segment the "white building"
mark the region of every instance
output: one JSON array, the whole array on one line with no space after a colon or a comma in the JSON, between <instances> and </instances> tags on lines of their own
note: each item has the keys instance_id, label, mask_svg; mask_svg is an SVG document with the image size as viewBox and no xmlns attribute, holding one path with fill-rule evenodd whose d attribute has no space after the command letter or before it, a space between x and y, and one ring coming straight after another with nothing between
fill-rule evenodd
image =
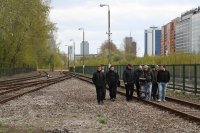
<instances>
[{"instance_id":1,"label":"white building","mask_svg":"<svg viewBox=\"0 0 200 133\"><path fill-rule=\"evenodd\" d=\"M69 46L68 48L69 52L68 50L69 54L69 58L70 60L74 60L74 46Z\"/></svg>"},{"instance_id":2,"label":"white building","mask_svg":"<svg viewBox=\"0 0 200 133\"><path fill-rule=\"evenodd\" d=\"M189 11L188 11L181 15L181 20L177 23L176 32L176 42L175 47L176 45L176 51L188 53L196 53L194 54L200 53L200 18L200 7L196 8Z\"/></svg>"},{"instance_id":3,"label":"white building","mask_svg":"<svg viewBox=\"0 0 200 133\"><path fill-rule=\"evenodd\" d=\"M198 54L199 52L200 54L200 8L199 6L198 10L192 17L192 53Z\"/></svg>"},{"instance_id":4,"label":"white building","mask_svg":"<svg viewBox=\"0 0 200 133\"><path fill-rule=\"evenodd\" d=\"M145 30L145 55L151 56L160 55L161 43L161 29L157 27L150 27L149 29Z\"/></svg>"}]
</instances>

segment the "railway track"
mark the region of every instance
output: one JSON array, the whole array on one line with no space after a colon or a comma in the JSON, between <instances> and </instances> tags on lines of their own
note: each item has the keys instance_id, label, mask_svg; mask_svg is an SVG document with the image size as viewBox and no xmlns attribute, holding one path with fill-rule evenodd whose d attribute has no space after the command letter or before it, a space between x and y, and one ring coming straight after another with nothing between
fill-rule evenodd
<instances>
[{"instance_id":1,"label":"railway track","mask_svg":"<svg viewBox=\"0 0 200 133\"><path fill-rule=\"evenodd\" d=\"M9 88L5 89L1 89L0 92L0 104L2 104L14 99L20 97L24 95L32 92L37 91L44 88L49 86L60 82L71 78L73 75L69 73L64 76L62 76L54 78L43 80L33 81L28 83L20 84L20 86L14 86L8 89Z\"/></svg>"},{"instance_id":2,"label":"railway track","mask_svg":"<svg viewBox=\"0 0 200 133\"><path fill-rule=\"evenodd\" d=\"M188 120L195 122L199 124L200 124L200 104L190 103L192 102L185 101L178 99L167 97L166 99L167 101L165 102L149 101L141 99L139 99L135 96L134 95L134 99L136 99L145 103L148 104L152 105L159 108L160 109L164 110L177 115ZM76 77L79 79L93 84L91 78L91 77L84 76L82 75L76 74ZM118 88L118 94L126 96L125 95L125 90L123 86L119 87Z\"/></svg>"},{"instance_id":3,"label":"railway track","mask_svg":"<svg viewBox=\"0 0 200 133\"><path fill-rule=\"evenodd\" d=\"M13 86L17 83L20 84L18 83L28 82L26 81L36 80L36 79L44 77L45 75L40 72L38 73L40 74L33 76L26 77L22 78L18 78L9 80L0 81L0 88L8 86L7 87Z\"/></svg>"},{"instance_id":4,"label":"railway track","mask_svg":"<svg viewBox=\"0 0 200 133\"><path fill-rule=\"evenodd\" d=\"M19 86L23 87L25 83L26 85L30 84L34 84L36 82L43 81L41 80L46 80L46 78L51 78L47 76L49 74L46 72L38 72L41 74L30 77L21 78L9 80L2 81L2 84L0 81L0 91L3 90L11 89L17 87L15 86L21 87Z\"/></svg>"}]
</instances>

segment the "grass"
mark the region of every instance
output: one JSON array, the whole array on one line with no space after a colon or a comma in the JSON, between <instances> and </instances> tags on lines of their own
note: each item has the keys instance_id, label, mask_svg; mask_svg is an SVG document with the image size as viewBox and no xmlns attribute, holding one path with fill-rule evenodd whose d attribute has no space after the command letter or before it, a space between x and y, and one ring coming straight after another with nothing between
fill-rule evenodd
<instances>
[{"instance_id":1,"label":"grass","mask_svg":"<svg viewBox=\"0 0 200 133\"><path fill-rule=\"evenodd\" d=\"M90 125L86 125L85 128L88 129L92 128L92 126Z\"/></svg>"},{"instance_id":2,"label":"grass","mask_svg":"<svg viewBox=\"0 0 200 133\"><path fill-rule=\"evenodd\" d=\"M26 127L22 129L22 128L13 127L3 124L4 123L0 121L0 133L44 133L44 130L42 129L36 129L30 128L32 127L26 128Z\"/></svg>"},{"instance_id":3,"label":"grass","mask_svg":"<svg viewBox=\"0 0 200 133\"><path fill-rule=\"evenodd\" d=\"M99 113L97 114L99 121L99 123L102 124L106 124L107 121L105 116L103 114Z\"/></svg>"},{"instance_id":4,"label":"grass","mask_svg":"<svg viewBox=\"0 0 200 133\"><path fill-rule=\"evenodd\" d=\"M167 92L167 96L170 96L182 99L188 100L192 102L200 103L200 95L196 95L193 93L183 91L179 90L168 90Z\"/></svg>"}]
</instances>

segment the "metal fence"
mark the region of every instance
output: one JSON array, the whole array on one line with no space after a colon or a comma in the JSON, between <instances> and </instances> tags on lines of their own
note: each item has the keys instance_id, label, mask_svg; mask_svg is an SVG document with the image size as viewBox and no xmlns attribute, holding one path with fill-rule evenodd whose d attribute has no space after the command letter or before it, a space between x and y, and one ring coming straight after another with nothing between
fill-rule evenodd
<instances>
[{"instance_id":1,"label":"metal fence","mask_svg":"<svg viewBox=\"0 0 200 133\"><path fill-rule=\"evenodd\" d=\"M170 79L169 88L171 88L193 93L198 94L196 93L200 94L200 64L187 65L183 64L185 65L166 65L166 69L170 72L171 77ZM75 72L78 73L91 74L92 74L97 70L97 66L85 66L84 71L82 66L80 66L75 68ZM121 80L122 79L123 71L125 70L126 66L124 65L114 65L115 69L118 73ZM139 65L133 65L133 70L136 70L138 66ZM105 70L107 71L108 70L108 66L105 66ZM73 71L74 71L72 67L70 70Z\"/></svg>"},{"instance_id":2,"label":"metal fence","mask_svg":"<svg viewBox=\"0 0 200 133\"><path fill-rule=\"evenodd\" d=\"M26 73L34 71L36 71L36 69L31 67L27 67L23 68L0 68L0 77L3 76L8 76L17 74L22 73Z\"/></svg>"}]
</instances>

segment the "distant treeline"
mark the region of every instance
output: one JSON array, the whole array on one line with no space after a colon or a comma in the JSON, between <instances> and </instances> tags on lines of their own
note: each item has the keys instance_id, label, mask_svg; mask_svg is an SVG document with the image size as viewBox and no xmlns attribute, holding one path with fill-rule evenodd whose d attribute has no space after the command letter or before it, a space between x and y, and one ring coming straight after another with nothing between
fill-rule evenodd
<instances>
[{"instance_id":1,"label":"distant treeline","mask_svg":"<svg viewBox=\"0 0 200 133\"><path fill-rule=\"evenodd\" d=\"M118 50L112 53L112 59L111 64L114 65L125 65L129 63L136 65L140 65L146 64L150 65L159 64L167 65L176 64L200 64L200 55L189 54L183 53L175 53L165 56L152 56L136 57L123 51L118 51ZM85 65L88 66L92 66L102 64L108 64L108 58L107 54L101 54L96 57L85 58ZM82 59L79 59L76 64L77 66L81 66L82 64ZM71 66L73 66L73 64L71 61Z\"/></svg>"}]
</instances>

